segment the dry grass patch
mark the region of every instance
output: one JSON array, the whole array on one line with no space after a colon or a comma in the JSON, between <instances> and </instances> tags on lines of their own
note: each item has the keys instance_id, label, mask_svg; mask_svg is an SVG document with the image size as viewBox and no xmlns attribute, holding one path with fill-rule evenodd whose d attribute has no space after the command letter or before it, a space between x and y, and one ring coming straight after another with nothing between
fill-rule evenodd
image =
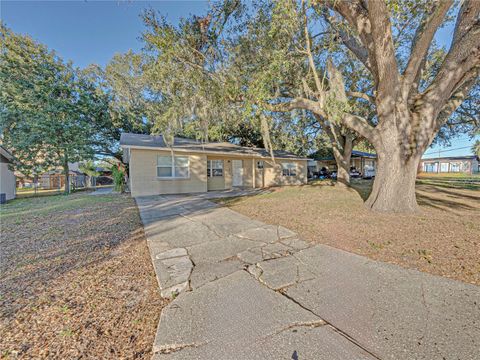
<instances>
[{"instance_id":1,"label":"dry grass patch","mask_svg":"<svg viewBox=\"0 0 480 360\"><path fill-rule=\"evenodd\" d=\"M238 212L270 224L279 224L298 232L304 239L332 246L382 261L390 262L403 266L480 285L480 191L421 184L417 185L417 196L421 209L420 214L408 215L373 213L364 208L362 197L366 198L371 185L369 181L357 181L354 189L336 187L325 181L317 184L298 187L277 188L272 193L237 199L227 199L222 202Z\"/></svg>"},{"instance_id":2,"label":"dry grass patch","mask_svg":"<svg viewBox=\"0 0 480 360\"><path fill-rule=\"evenodd\" d=\"M166 303L160 297L143 230L135 203L130 197L117 195L105 196L90 196L85 193L66 196L56 196L16 200L2 207L0 212L2 257L0 283L1 330L0 345L2 358L55 358L62 359L95 358L100 359L149 358L160 311Z\"/></svg>"}]
</instances>

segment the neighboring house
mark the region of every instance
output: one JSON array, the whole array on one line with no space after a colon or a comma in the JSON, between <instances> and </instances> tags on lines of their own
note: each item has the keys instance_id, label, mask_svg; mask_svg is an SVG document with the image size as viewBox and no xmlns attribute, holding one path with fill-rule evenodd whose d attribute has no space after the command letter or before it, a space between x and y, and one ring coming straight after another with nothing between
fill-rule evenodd
<instances>
[{"instance_id":1,"label":"neighboring house","mask_svg":"<svg viewBox=\"0 0 480 360\"><path fill-rule=\"evenodd\" d=\"M57 168L57 169L49 171L40 175L39 178L39 186L43 189L60 189L64 187L65 183L65 178L64 173L62 168ZM86 183L86 176L79 169L79 162L69 163L69 173L71 185L77 188L85 187Z\"/></svg>"},{"instance_id":2,"label":"neighboring house","mask_svg":"<svg viewBox=\"0 0 480 360\"><path fill-rule=\"evenodd\" d=\"M479 163L479 157L475 155L470 155L468 156L456 156L436 158L422 159L419 166L419 172L430 173L455 173L476 174L480 172Z\"/></svg>"},{"instance_id":3,"label":"neighboring house","mask_svg":"<svg viewBox=\"0 0 480 360\"><path fill-rule=\"evenodd\" d=\"M368 166L376 170L376 154L364 152L353 150L352 153L350 166L355 168L362 173L367 165ZM319 171L324 167L331 171L337 171L337 165L335 159L332 157L328 157L315 160L309 160L309 169L312 173Z\"/></svg>"},{"instance_id":4,"label":"neighboring house","mask_svg":"<svg viewBox=\"0 0 480 360\"><path fill-rule=\"evenodd\" d=\"M229 143L203 142L184 138L175 138L173 147L169 148L165 143L162 136L157 136L123 133L120 140L120 144L124 152L124 162L129 164L129 185L132 196L138 196L160 194L190 193L229 189L236 187L243 188L260 188L281 185L298 185L307 183L307 158L303 158L284 151L274 151L274 162L266 149L243 147Z\"/></svg>"},{"instance_id":5,"label":"neighboring house","mask_svg":"<svg viewBox=\"0 0 480 360\"><path fill-rule=\"evenodd\" d=\"M10 200L15 198L16 194L16 180L15 176L13 172L9 167L13 162L13 155L8 151L0 144L0 203Z\"/></svg>"}]
</instances>

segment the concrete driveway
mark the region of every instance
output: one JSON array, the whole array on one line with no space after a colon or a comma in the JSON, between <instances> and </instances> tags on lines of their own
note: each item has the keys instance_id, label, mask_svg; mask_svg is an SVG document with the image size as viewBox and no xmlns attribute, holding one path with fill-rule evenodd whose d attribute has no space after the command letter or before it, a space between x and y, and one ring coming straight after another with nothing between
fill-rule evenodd
<instances>
[{"instance_id":1,"label":"concrete driveway","mask_svg":"<svg viewBox=\"0 0 480 360\"><path fill-rule=\"evenodd\" d=\"M213 203L205 198L215 195L142 197L136 199L144 226L162 295L175 298L162 312L154 346L154 359L437 359L477 359L480 352L480 288L475 286L375 261L330 247L306 243L293 232L283 227L264 224Z\"/></svg>"}]
</instances>

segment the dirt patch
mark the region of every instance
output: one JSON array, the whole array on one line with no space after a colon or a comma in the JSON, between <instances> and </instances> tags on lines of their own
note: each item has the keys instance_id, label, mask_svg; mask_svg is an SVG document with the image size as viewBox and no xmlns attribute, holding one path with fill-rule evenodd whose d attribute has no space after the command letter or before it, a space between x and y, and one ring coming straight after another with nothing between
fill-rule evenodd
<instances>
[{"instance_id":1,"label":"dirt patch","mask_svg":"<svg viewBox=\"0 0 480 360\"><path fill-rule=\"evenodd\" d=\"M408 215L374 213L364 208L362 198L368 194L371 183L366 181L360 181L355 184L356 190L333 186L327 181L314 186L291 187L279 188L271 193L240 199L223 200L224 204L241 213L270 224L279 224L296 231L305 239L339 248L375 259L475 284L480 285L480 191L419 184L417 188L417 198L421 208L420 214Z\"/></svg>"},{"instance_id":2,"label":"dirt patch","mask_svg":"<svg viewBox=\"0 0 480 360\"><path fill-rule=\"evenodd\" d=\"M90 196L86 194L67 195L17 200L1 208L1 248L2 254L0 284L1 331L0 344L2 358L42 358L69 359L73 358L132 359L149 358L161 309L166 303L160 296L138 212L133 200L126 196Z\"/></svg>"}]
</instances>

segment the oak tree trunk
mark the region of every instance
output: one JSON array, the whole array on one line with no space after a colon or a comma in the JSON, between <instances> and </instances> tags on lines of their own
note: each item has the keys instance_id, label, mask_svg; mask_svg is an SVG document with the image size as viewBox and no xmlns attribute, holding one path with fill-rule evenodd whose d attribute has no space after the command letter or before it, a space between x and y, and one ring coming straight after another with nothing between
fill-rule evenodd
<instances>
[{"instance_id":1,"label":"oak tree trunk","mask_svg":"<svg viewBox=\"0 0 480 360\"><path fill-rule=\"evenodd\" d=\"M385 149L377 150L377 165L376 174L371 193L365 204L369 208L375 211L401 213L414 212L418 211L418 206L415 193L415 185L419 161L420 157L412 157L408 159L403 159L398 150Z\"/></svg>"},{"instance_id":2,"label":"oak tree trunk","mask_svg":"<svg viewBox=\"0 0 480 360\"><path fill-rule=\"evenodd\" d=\"M350 184L350 165L352 150L351 148L347 148L342 152L338 151L334 151L334 156L336 161L337 167L337 181L339 184L348 185Z\"/></svg>"},{"instance_id":3,"label":"oak tree trunk","mask_svg":"<svg viewBox=\"0 0 480 360\"><path fill-rule=\"evenodd\" d=\"M65 194L69 194L70 192L70 181L69 170L68 159L65 157L63 165L64 174L65 178L65 187L64 192Z\"/></svg>"}]
</instances>

